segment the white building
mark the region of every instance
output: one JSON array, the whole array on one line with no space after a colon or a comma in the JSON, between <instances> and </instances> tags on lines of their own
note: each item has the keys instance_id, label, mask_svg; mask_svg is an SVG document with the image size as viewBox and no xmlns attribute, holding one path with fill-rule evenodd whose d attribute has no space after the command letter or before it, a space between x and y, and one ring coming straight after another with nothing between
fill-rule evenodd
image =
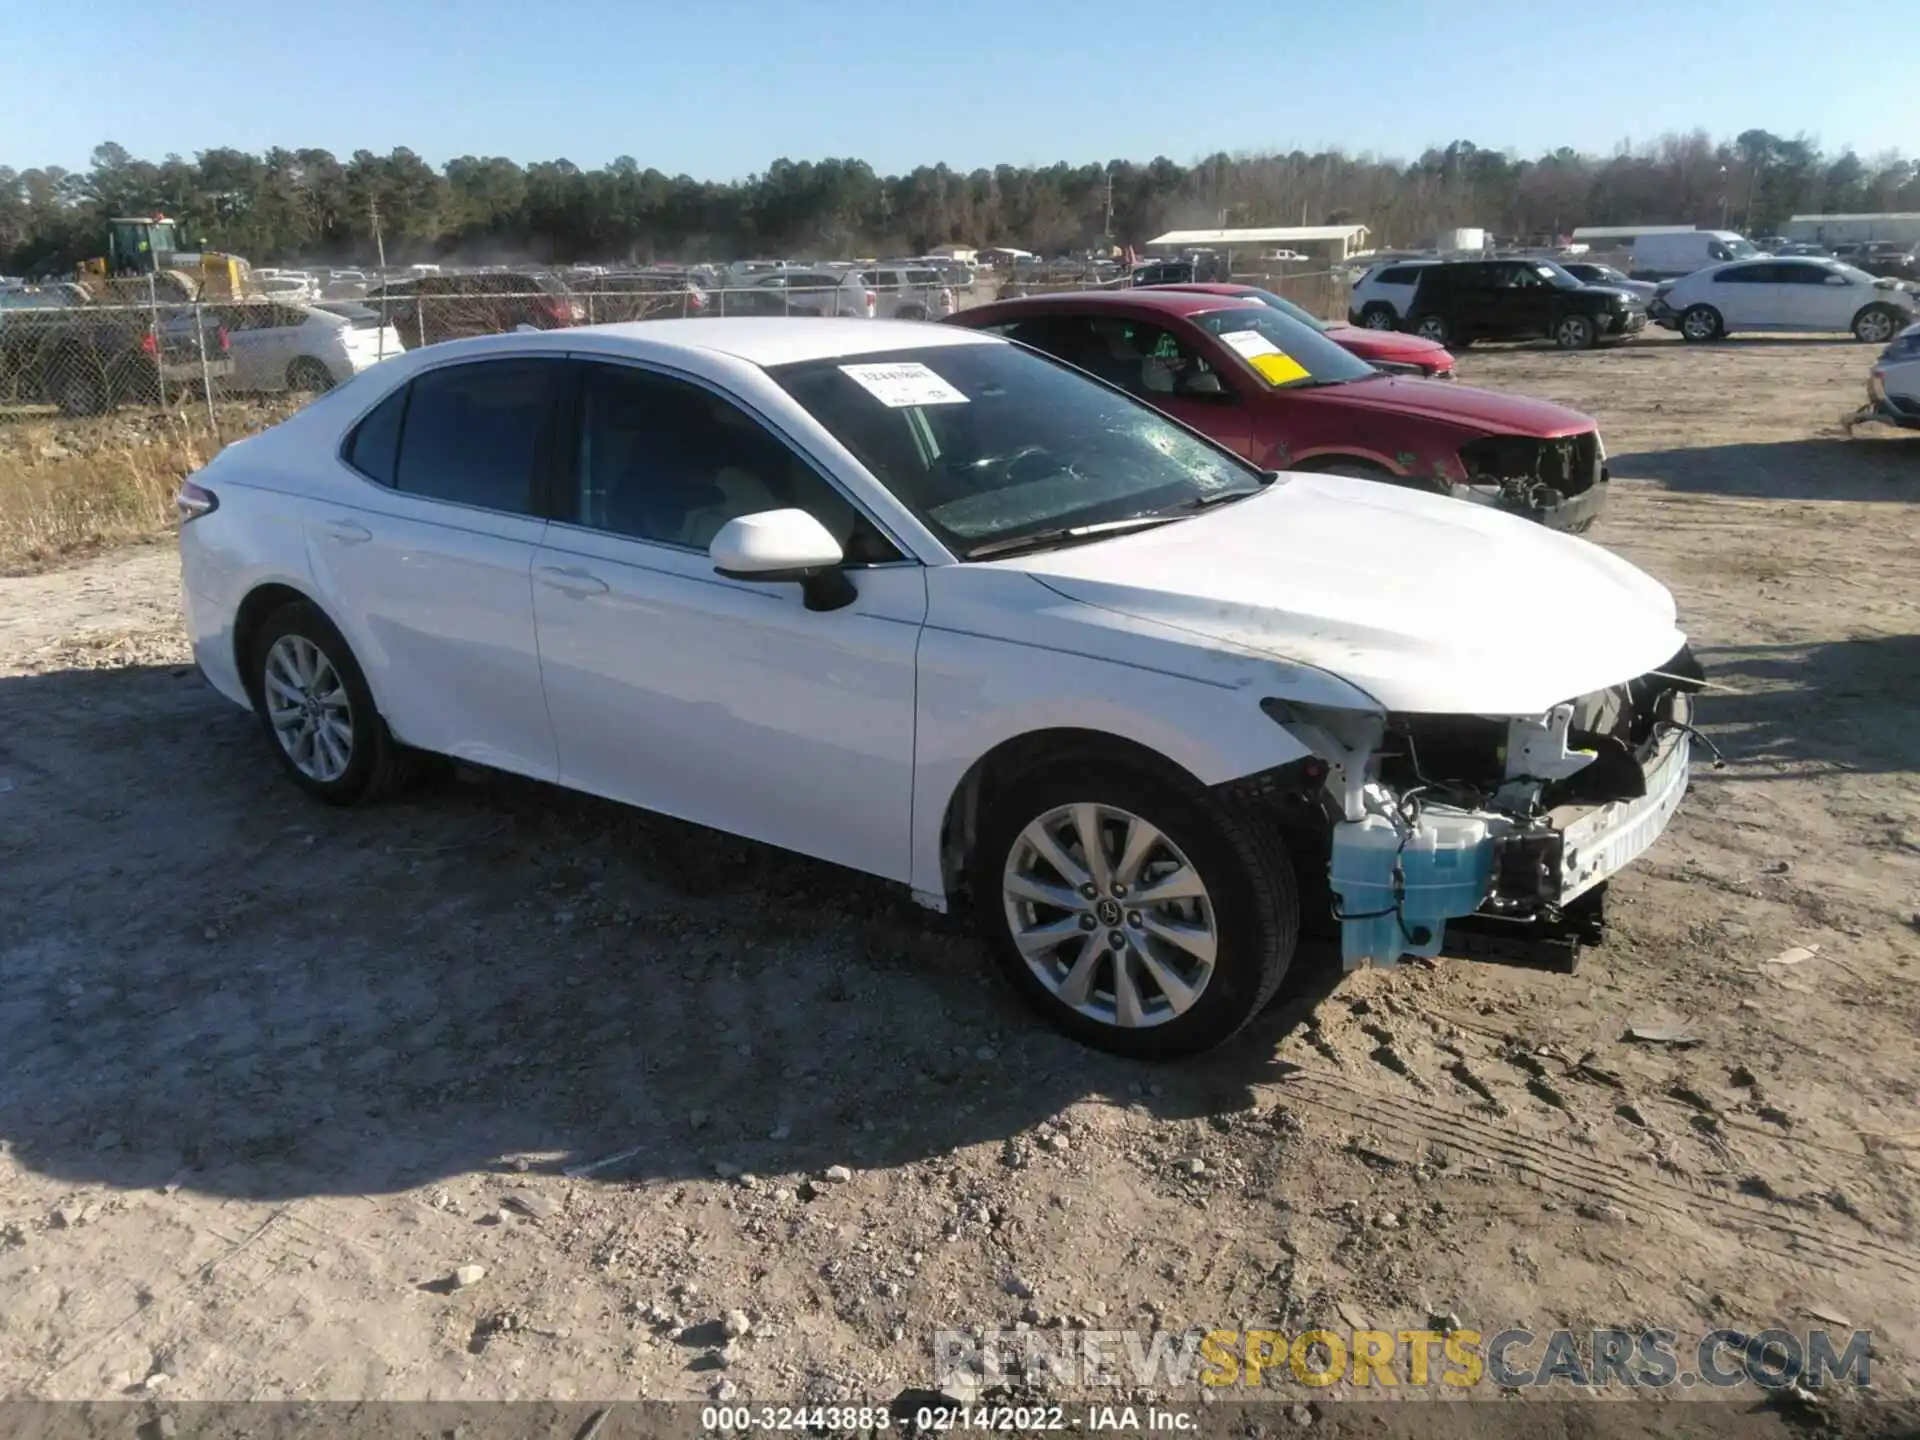
<instances>
[{"instance_id":1,"label":"white building","mask_svg":"<svg viewBox=\"0 0 1920 1440\"><path fill-rule=\"evenodd\" d=\"M1179 251L1206 249L1232 251L1262 250L1277 246L1314 246L1308 253L1333 261L1341 261L1363 246L1368 227L1358 224L1170 231L1147 242L1147 249Z\"/></svg>"}]
</instances>

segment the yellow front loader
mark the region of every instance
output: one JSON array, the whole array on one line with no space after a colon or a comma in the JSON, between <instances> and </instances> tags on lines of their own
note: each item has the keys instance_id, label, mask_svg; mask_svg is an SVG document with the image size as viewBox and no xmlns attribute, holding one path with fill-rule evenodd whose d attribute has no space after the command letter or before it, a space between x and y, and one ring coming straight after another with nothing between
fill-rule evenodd
<instances>
[{"instance_id":1,"label":"yellow front loader","mask_svg":"<svg viewBox=\"0 0 1920 1440\"><path fill-rule=\"evenodd\" d=\"M81 261L74 278L100 302L134 303L150 297L165 301L233 301L252 293L252 275L245 259L215 251L184 252L179 247L175 222L159 215L139 217L117 217L110 220L105 255Z\"/></svg>"}]
</instances>

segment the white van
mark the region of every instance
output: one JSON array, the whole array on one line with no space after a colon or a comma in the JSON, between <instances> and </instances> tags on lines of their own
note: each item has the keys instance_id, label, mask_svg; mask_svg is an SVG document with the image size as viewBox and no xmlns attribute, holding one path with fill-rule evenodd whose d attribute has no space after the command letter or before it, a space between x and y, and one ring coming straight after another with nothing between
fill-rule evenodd
<instances>
[{"instance_id":1,"label":"white van","mask_svg":"<svg viewBox=\"0 0 1920 1440\"><path fill-rule=\"evenodd\" d=\"M1629 273L1632 279L1656 281L1681 278L1708 265L1729 261L1759 258L1765 255L1743 237L1733 232L1721 230L1694 230L1643 234L1632 241Z\"/></svg>"}]
</instances>

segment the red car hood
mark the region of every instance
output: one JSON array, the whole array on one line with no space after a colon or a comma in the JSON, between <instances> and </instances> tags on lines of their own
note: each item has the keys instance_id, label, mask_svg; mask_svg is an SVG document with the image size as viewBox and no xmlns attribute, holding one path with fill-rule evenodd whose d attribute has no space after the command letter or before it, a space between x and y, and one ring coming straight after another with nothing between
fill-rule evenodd
<instances>
[{"instance_id":1,"label":"red car hood","mask_svg":"<svg viewBox=\"0 0 1920 1440\"><path fill-rule=\"evenodd\" d=\"M1413 377L1383 376L1301 392L1316 399L1331 399L1343 405L1387 411L1399 415L1411 415L1484 433L1524 434L1542 438L1557 438L1596 429L1593 419L1557 404L1450 382Z\"/></svg>"},{"instance_id":2,"label":"red car hood","mask_svg":"<svg viewBox=\"0 0 1920 1440\"><path fill-rule=\"evenodd\" d=\"M1444 363L1446 368L1451 368L1451 357L1442 345L1418 336L1336 323L1322 333L1352 354L1367 360L1432 365Z\"/></svg>"}]
</instances>

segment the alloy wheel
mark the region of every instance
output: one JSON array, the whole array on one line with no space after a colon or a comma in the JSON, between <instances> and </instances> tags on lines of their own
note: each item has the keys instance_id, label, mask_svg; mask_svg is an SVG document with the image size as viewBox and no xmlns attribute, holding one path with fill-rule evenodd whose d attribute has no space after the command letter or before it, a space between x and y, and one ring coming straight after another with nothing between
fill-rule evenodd
<instances>
[{"instance_id":1,"label":"alloy wheel","mask_svg":"<svg viewBox=\"0 0 1920 1440\"><path fill-rule=\"evenodd\" d=\"M1882 343L1891 338L1895 328L1892 316L1883 311L1875 310L1862 315L1856 324L1855 331L1857 338L1866 343Z\"/></svg>"},{"instance_id":2,"label":"alloy wheel","mask_svg":"<svg viewBox=\"0 0 1920 1440\"><path fill-rule=\"evenodd\" d=\"M353 719L351 703L343 679L325 653L310 640L300 634L284 634L269 649L263 671L263 697L273 734L294 767L310 779L325 784L337 781L347 770L353 754Z\"/></svg>"},{"instance_id":3,"label":"alloy wheel","mask_svg":"<svg viewBox=\"0 0 1920 1440\"><path fill-rule=\"evenodd\" d=\"M1003 901L1012 939L1034 975L1059 1002L1099 1023L1131 1029L1161 1025L1191 1010L1212 979L1219 940L1213 903L1200 873L1172 840L1143 817L1113 806L1077 803L1055 807L1028 824L1014 840L1003 871Z\"/></svg>"}]
</instances>

